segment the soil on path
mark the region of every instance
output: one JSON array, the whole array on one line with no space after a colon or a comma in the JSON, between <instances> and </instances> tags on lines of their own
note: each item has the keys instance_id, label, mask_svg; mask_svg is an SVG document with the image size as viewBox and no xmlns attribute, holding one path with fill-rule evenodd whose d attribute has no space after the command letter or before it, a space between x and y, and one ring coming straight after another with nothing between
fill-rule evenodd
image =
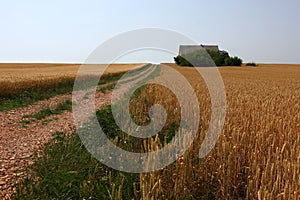
<instances>
[{"instance_id":1,"label":"soil on path","mask_svg":"<svg viewBox=\"0 0 300 200\"><path fill-rule=\"evenodd\" d=\"M0 190L0 199L10 199L11 194L15 191L15 187L19 180L26 176L26 168L33 163L33 155L42 155L43 146L53 138L55 132L60 132L73 133L75 130L75 126L72 113L68 111L65 111L58 115L52 115L44 119L34 121L29 124L24 125L21 121L24 120L23 116L37 113L41 110L55 104L65 101L72 98L71 94L66 95L60 95L47 100L41 101L27 107L13 110L0 112ZM98 109L110 104L111 91L104 93L96 92L95 99L95 104Z\"/></svg>"}]
</instances>

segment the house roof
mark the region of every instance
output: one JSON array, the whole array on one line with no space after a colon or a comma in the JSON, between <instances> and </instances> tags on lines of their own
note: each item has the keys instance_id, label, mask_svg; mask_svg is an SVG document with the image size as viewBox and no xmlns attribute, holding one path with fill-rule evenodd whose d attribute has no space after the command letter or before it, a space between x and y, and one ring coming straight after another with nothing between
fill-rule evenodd
<instances>
[{"instance_id":1,"label":"house roof","mask_svg":"<svg viewBox=\"0 0 300 200\"><path fill-rule=\"evenodd\" d=\"M202 45L180 45L179 50L179 55L183 55L191 53L198 50L202 50L204 49L212 51L219 51L219 49L218 45L204 45L200 44Z\"/></svg>"}]
</instances>

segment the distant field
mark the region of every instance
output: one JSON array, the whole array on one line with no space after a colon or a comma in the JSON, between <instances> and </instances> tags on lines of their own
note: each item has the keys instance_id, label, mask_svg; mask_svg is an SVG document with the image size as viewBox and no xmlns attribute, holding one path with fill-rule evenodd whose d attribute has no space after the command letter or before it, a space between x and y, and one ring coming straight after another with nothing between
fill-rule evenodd
<instances>
[{"instance_id":1,"label":"distant field","mask_svg":"<svg viewBox=\"0 0 300 200\"><path fill-rule=\"evenodd\" d=\"M28 105L37 101L49 98L61 94L69 93L72 91L76 75L81 66L80 64L0 64L0 111L4 110L8 110ZM99 68L105 69L107 67L103 74L102 79L107 79L103 82L112 81L122 75L121 74L133 69L135 69L143 66L146 64L113 64L108 66L104 65L85 65L86 71L82 75L98 75ZM106 77L105 75L109 75L109 74L113 76Z\"/></svg>"},{"instance_id":2,"label":"distant field","mask_svg":"<svg viewBox=\"0 0 300 200\"><path fill-rule=\"evenodd\" d=\"M4 64L0 64L0 82L5 81L13 82L28 81L44 79L51 79L55 78L56 79L62 77L75 77L77 72L81 65L79 64L22 64L6 64L2 63ZM112 64L107 68L106 73L116 73L125 72L129 70L137 68L144 64ZM105 67L105 65L94 65L94 67Z\"/></svg>"}]
</instances>

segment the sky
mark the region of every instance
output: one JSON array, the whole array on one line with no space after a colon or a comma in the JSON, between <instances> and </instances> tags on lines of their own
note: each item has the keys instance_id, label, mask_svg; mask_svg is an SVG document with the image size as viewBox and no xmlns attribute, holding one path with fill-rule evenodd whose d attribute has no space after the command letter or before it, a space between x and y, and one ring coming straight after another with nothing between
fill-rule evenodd
<instances>
[{"instance_id":1,"label":"sky","mask_svg":"<svg viewBox=\"0 0 300 200\"><path fill-rule=\"evenodd\" d=\"M83 63L90 54L102 43L119 34L136 29L152 27L176 31L189 37L200 44L218 44L220 49L228 51L233 56L240 56L245 62L270 63L300 63L300 56L299 52L300 40L299 12L300 0L290 0L286 1L278 0L247 0L243 1L233 0L220 1L214 0L207 1L195 0L184 1L172 0L126 0L120 1L84 0L46 0L42 1L34 0L0 0L0 62L48 62L71 63ZM150 61L159 62L172 62L173 56L168 54L161 56L159 52L149 51L143 54L137 53L122 59L121 62L146 62Z\"/></svg>"}]
</instances>

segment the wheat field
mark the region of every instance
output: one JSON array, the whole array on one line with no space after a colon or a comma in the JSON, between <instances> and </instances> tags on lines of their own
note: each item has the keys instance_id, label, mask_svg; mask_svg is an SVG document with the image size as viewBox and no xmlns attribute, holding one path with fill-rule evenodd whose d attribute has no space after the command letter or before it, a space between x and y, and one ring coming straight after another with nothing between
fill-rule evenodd
<instances>
[{"instance_id":1,"label":"wheat field","mask_svg":"<svg viewBox=\"0 0 300 200\"><path fill-rule=\"evenodd\" d=\"M211 113L209 93L203 80L193 68L179 67L173 64L167 64L182 73L189 81L193 87L199 99L201 114L201 120L198 137L188 151L173 165L159 171L140 175L140 180L143 199L258 199L287 199L298 200L300 195L300 65L260 65L256 67L219 67L225 85L227 100L227 112L225 124L220 137L215 147L205 159L198 159L198 154L203 138L206 133ZM146 115L148 106L157 103L162 104L167 110L169 115L167 123L179 120L178 103L170 91L155 85L150 85L142 95L144 100L133 102L135 106L134 113L142 112ZM152 140L143 147L151 151L161 147L160 141ZM180 83L173 82L180 87Z\"/></svg>"},{"instance_id":2,"label":"wheat field","mask_svg":"<svg viewBox=\"0 0 300 200\"><path fill-rule=\"evenodd\" d=\"M48 64L30 63L26 64L22 63L16 64L18 63L7 63L9 64L2 63L0 66L0 82L4 82L6 81L13 82L32 81L36 80L56 79L62 77L70 77L74 78L76 76L77 72L81 66L80 64ZM125 72L142 66L144 64L110 64L104 73L116 73ZM93 67L98 68L103 68L107 65L101 64L99 65L93 65L92 64L92 68L89 68L90 73L93 73ZM91 65L84 65L87 66L91 66Z\"/></svg>"},{"instance_id":3,"label":"wheat field","mask_svg":"<svg viewBox=\"0 0 300 200\"><path fill-rule=\"evenodd\" d=\"M30 92L42 92L51 89L66 87L67 85L71 87L73 84L77 75L78 71L82 67L84 72L80 73L80 77L99 76L99 69L105 69L102 77L112 74L117 74L124 73L130 70L138 68L146 64L114 64L106 65L102 64L96 65L64 64L39 64L35 63L23 64L16 64L12 63L6 64L2 63L0 66L0 99L9 97L19 95Z\"/></svg>"},{"instance_id":4,"label":"wheat field","mask_svg":"<svg viewBox=\"0 0 300 200\"><path fill-rule=\"evenodd\" d=\"M285 65L261 64L257 67L220 67L219 69L225 85L227 105L225 124L215 148L203 159L198 159L198 154L209 124L211 113L211 100L208 90L204 81L194 68L188 67L180 67L174 64L165 64L179 71L190 83L198 97L201 115L200 125L197 136L189 150L173 164L163 169L149 173L139 174L139 186L134 193L141 194L141 199L259 199L285 199L298 200L300 195L300 65ZM146 123L149 119L148 112L150 107L155 104L160 104L166 109L168 116L165 127L169 127L173 123L180 122L180 105L172 92L166 88L151 84L141 91L139 98L133 98L130 103L131 114ZM39 70L32 66L25 72L32 75L28 78L39 76L41 71L48 76L62 77L67 74L72 77L79 66L70 64L70 69L66 70L66 66L53 66L50 70L46 65ZM135 146L140 145L142 150L155 151L163 146L158 136ZM20 67L9 69L11 73L18 71L18 73L14 73L15 80L19 80ZM181 88L181 83L174 79L174 85ZM2 70L1 78L10 76ZM136 65L126 66L132 68L139 67ZM0 68L5 69L5 65L0 65ZM193 102L190 102L190 107L193 108ZM162 70L161 75L167 72ZM119 191L123 190L121 184Z\"/></svg>"}]
</instances>

